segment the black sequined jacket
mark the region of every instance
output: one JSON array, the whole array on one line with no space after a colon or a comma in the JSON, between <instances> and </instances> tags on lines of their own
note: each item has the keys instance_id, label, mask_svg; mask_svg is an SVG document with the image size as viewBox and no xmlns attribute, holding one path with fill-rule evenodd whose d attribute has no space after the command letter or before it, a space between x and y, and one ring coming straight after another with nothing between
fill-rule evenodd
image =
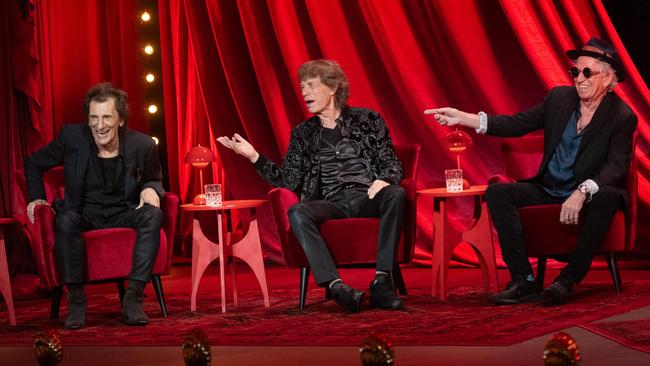
<instances>
[{"instance_id":1,"label":"black sequined jacket","mask_svg":"<svg viewBox=\"0 0 650 366\"><path fill-rule=\"evenodd\" d=\"M256 160L255 166L259 174L272 185L290 189L298 194L301 201L305 201L319 199L319 180L320 166L319 153L322 126L318 116L314 116L292 129L288 150L281 165L277 165L262 155ZM347 137L358 147L361 157L369 161L375 180L379 179L391 184L398 184L402 179L403 173L402 166L394 151L388 128L379 113L368 109L345 107L337 121L340 126L343 137Z\"/></svg>"}]
</instances>

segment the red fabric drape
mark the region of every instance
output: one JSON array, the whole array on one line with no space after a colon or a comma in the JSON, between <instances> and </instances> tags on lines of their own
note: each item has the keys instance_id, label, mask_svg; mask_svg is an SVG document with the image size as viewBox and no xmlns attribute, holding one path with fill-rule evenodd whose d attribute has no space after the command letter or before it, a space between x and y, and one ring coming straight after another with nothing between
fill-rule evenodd
<instances>
[{"instance_id":1,"label":"red fabric drape","mask_svg":"<svg viewBox=\"0 0 650 366\"><path fill-rule=\"evenodd\" d=\"M563 51L581 46L591 35L611 40L621 54L630 76L616 91L638 113L640 135L636 154L640 167L640 222L638 246L641 251L650 251L650 230L645 223L650 214L648 123L650 95L624 48L599 0L528 1L512 0L403 1L383 0L348 1L220 1L159 0L168 137L177 141L169 141L170 171L173 186L187 202L190 193L192 172L183 162L185 152L196 143L213 145L214 137L238 132L248 138L259 151L277 161L286 150L290 129L309 116L303 106L295 74L298 66L308 60L322 57L337 60L349 76L351 87L350 104L376 109L385 117L396 143L416 142L423 146L418 188L443 185L443 170L454 165L455 158L440 143L449 129L439 127L421 113L425 108L448 105L475 112L512 113L525 109L540 101L552 86L572 84L566 70L570 64ZM474 147L462 156L464 173L471 183L484 184L489 176L504 172L497 138L474 137ZM269 188L255 173L251 165L231 152L218 149L231 195L236 198L263 197ZM429 202L420 202L417 261L429 261L432 232ZM265 252L275 259L279 256L278 242L266 235ZM461 220L469 216L466 204L460 202L456 217ZM461 248L456 254L461 259L472 260L469 250ZM262 224L271 231L272 221Z\"/></svg>"}]
</instances>

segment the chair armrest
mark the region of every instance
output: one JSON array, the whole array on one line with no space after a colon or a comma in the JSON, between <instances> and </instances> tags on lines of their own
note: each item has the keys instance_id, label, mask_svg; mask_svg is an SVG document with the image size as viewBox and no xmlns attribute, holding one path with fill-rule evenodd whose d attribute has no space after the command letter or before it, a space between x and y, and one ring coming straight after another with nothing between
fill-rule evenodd
<instances>
[{"instance_id":1,"label":"chair armrest","mask_svg":"<svg viewBox=\"0 0 650 366\"><path fill-rule=\"evenodd\" d=\"M405 198L406 204L404 208L403 228L405 244L404 253L404 262L409 262L413 257L415 247L416 231L417 224L416 219L417 215L416 208L417 197L416 180L412 179L405 179L400 182L400 186L404 187L405 193Z\"/></svg>"},{"instance_id":2,"label":"chair armrest","mask_svg":"<svg viewBox=\"0 0 650 366\"><path fill-rule=\"evenodd\" d=\"M27 221L24 230L27 232L30 239L32 254L36 264L37 270L45 286L51 288L59 284L58 278L56 272L56 263L53 262L56 239L55 224L55 214L50 205L37 205L34 209L34 223Z\"/></svg>"},{"instance_id":3,"label":"chair armrest","mask_svg":"<svg viewBox=\"0 0 650 366\"><path fill-rule=\"evenodd\" d=\"M179 199L178 195L172 192L166 192L162 200L161 209L163 213L163 230L167 239L167 254L168 252L166 267L166 272L168 272L171 268L177 222L179 203Z\"/></svg>"},{"instance_id":4,"label":"chair armrest","mask_svg":"<svg viewBox=\"0 0 650 366\"><path fill-rule=\"evenodd\" d=\"M285 188L273 188L268 194L268 198L273 214L281 241L284 244L288 243L288 236L287 236L291 229L289 220L287 214L290 207L298 203L299 203L299 197L292 191Z\"/></svg>"},{"instance_id":5,"label":"chair armrest","mask_svg":"<svg viewBox=\"0 0 650 366\"><path fill-rule=\"evenodd\" d=\"M625 211L626 225L626 250L631 252L634 251L636 240L637 217L638 203L637 201L638 197L638 171L636 166L636 162L632 159L627 175L625 183L625 188L628 193L628 204Z\"/></svg>"},{"instance_id":6,"label":"chair armrest","mask_svg":"<svg viewBox=\"0 0 650 366\"><path fill-rule=\"evenodd\" d=\"M514 179L506 175L494 175L488 178L488 185L490 185L496 183L512 183L516 182Z\"/></svg>"}]
</instances>

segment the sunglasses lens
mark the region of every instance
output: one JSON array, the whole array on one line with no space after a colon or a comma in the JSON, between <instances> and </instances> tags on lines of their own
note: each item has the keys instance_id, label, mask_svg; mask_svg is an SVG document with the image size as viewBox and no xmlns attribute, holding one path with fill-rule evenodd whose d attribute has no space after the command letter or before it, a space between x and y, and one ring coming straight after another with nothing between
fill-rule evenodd
<instances>
[{"instance_id":1,"label":"sunglasses lens","mask_svg":"<svg viewBox=\"0 0 650 366\"><path fill-rule=\"evenodd\" d=\"M580 72L577 67L574 67L570 69L569 70L570 75L574 78L577 78L580 73Z\"/></svg>"},{"instance_id":2,"label":"sunglasses lens","mask_svg":"<svg viewBox=\"0 0 650 366\"><path fill-rule=\"evenodd\" d=\"M589 79L593 74L591 69L589 68L584 68L582 72L585 77L585 78Z\"/></svg>"}]
</instances>

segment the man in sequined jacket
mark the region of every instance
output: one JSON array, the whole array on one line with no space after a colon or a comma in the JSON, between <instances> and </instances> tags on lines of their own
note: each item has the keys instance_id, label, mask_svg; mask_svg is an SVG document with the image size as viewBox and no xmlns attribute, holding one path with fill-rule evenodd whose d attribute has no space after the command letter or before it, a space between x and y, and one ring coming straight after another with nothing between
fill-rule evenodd
<instances>
[{"instance_id":1,"label":"man in sequined jacket","mask_svg":"<svg viewBox=\"0 0 650 366\"><path fill-rule=\"evenodd\" d=\"M232 138L220 137L217 141L252 161L262 177L275 186L287 188L299 193L301 202L290 208L288 213L292 229L304 250L317 283L321 286L328 286L335 301L351 312L358 311L365 294L343 283L327 246L320 234L319 227L326 220L353 217L379 217L381 221L378 244L376 275L369 288L371 306L386 309L398 309L403 305L392 284L391 274L394 264L394 254L401 232L405 190L399 185L403 174L401 162L396 157L388 129L380 115L369 109L348 107L349 85L346 75L336 62L328 60L314 60L303 64L298 71L303 98L312 117L292 130L288 150L280 167L262 155L237 133Z\"/></svg>"}]
</instances>

